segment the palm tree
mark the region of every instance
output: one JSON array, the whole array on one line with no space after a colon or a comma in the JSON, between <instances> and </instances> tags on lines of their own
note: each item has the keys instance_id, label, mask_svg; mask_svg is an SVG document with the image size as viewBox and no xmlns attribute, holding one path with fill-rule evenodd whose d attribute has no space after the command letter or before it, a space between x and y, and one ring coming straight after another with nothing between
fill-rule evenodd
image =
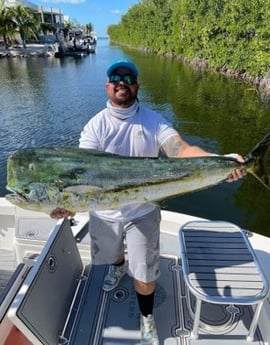
<instances>
[{"instance_id":1,"label":"palm tree","mask_svg":"<svg viewBox=\"0 0 270 345\"><path fill-rule=\"evenodd\" d=\"M39 29L39 22L37 18L35 16L31 9L28 8L20 5L18 5L9 9L12 11L13 15L13 19L16 24L18 30L21 38L22 39L23 47L26 48L26 39L32 36L36 37L36 33Z\"/></svg>"},{"instance_id":2,"label":"palm tree","mask_svg":"<svg viewBox=\"0 0 270 345\"><path fill-rule=\"evenodd\" d=\"M86 34L90 35L93 30L93 26L92 23L89 23L85 25L86 30Z\"/></svg>"},{"instance_id":3,"label":"palm tree","mask_svg":"<svg viewBox=\"0 0 270 345\"><path fill-rule=\"evenodd\" d=\"M16 32L16 24L13 20L13 14L10 10L10 8L5 7L4 4L4 0L2 0L0 4L0 34L3 38L4 44L6 49L7 49L9 45L9 41L15 36Z\"/></svg>"}]
</instances>

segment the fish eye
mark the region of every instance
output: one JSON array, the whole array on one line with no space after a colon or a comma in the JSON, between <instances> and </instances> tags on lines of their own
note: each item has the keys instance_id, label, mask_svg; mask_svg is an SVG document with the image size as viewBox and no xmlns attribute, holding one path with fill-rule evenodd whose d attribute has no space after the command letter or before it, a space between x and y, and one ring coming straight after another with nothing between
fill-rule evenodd
<instances>
[{"instance_id":1,"label":"fish eye","mask_svg":"<svg viewBox=\"0 0 270 345\"><path fill-rule=\"evenodd\" d=\"M30 192L30 188L28 187L23 187L22 189L22 193L25 194L29 194Z\"/></svg>"}]
</instances>

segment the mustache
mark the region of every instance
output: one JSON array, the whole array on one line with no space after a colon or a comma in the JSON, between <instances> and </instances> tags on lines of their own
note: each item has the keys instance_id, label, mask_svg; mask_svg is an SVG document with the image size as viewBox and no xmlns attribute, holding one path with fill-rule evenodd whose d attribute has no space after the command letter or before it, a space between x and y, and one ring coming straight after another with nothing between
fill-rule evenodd
<instances>
[{"instance_id":1,"label":"mustache","mask_svg":"<svg viewBox=\"0 0 270 345\"><path fill-rule=\"evenodd\" d=\"M120 89L125 89L130 90L130 87L124 84L120 84L119 85L118 84L116 88L117 90Z\"/></svg>"}]
</instances>

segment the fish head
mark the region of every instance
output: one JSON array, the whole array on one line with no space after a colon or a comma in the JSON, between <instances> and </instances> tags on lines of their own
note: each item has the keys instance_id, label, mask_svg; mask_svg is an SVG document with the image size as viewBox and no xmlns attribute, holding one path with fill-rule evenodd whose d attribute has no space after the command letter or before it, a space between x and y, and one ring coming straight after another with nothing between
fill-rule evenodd
<instances>
[{"instance_id":1,"label":"fish head","mask_svg":"<svg viewBox=\"0 0 270 345\"><path fill-rule=\"evenodd\" d=\"M86 210L87 199L77 194L82 193L65 188L70 186L81 185L81 179L84 178L85 169L77 164L81 161L77 153L83 153L79 149L75 149L64 151L60 148L30 148L18 150L9 156L7 162L7 182L6 189L13 193L6 196L9 201L19 207L26 209L39 211L48 213L58 207L64 208L72 212L76 212L75 207L84 211Z\"/></svg>"},{"instance_id":2,"label":"fish head","mask_svg":"<svg viewBox=\"0 0 270 345\"><path fill-rule=\"evenodd\" d=\"M13 204L21 208L33 211L44 212L49 214L57 208L62 208L73 213L80 212L84 212L88 211L88 198L82 198L72 187L70 191L69 188L62 188L57 185L52 184L48 183L37 183L30 183L28 186L21 189L12 190L7 187L13 194L6 194L6 199Z\"/></svg>"},{"instance_id":3,"label":"fish head","mask_svg":"<svg viewBox=\"0 0 270 345\"><path fill-rule=\"evenodd\" d=\"M8 186L7 185L7 189L13 193L6 195L6 199L17 206L25 209L43 212L50 213L53 209L57 207L58 202L61 192L58 187L49 184L41 183L30 183L29 185L25 185L20 187L18 185L13 189Z\"/></svg>"}]
</instances>

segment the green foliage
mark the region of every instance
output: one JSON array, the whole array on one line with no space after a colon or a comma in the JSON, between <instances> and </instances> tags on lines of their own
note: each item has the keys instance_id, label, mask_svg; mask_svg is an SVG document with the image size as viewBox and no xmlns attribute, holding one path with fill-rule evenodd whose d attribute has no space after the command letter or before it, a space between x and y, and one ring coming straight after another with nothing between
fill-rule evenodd
<instances>
[{"instance_id":1,"label":"green foliage","mask_svg":"<svg viewBox=\"0 0 270 345\"><path fill-rule=\"evenodd\" d=\"M35 37L39 27L39 23L32 10L27 7L21 6L22 5L17 5L14 7L9 8L11 12L12 14L13 12L13 20L15 23L17 27L23 43L23 46L26 47L26 39L31 37Z\"/></svg>"},{"instance_id":2,"label":"green foliage","mask_svg":"<svg viewBox=\"0 0 270 345\"><path fill-rule=\"evenodd\" d=\"M55 33L56 32L56 28L50 23L40 23L40 28L44 35L45 35L49 32L51 32Z\"/></svg>"},{"instance_id":3,"label":"green foliage","mask_svg":"<svg viewBox=\"0 0 270 345\"><path fill-rule=\"evenodd\" d=\"M32 10L24 6L18 5L11 7L4 7L1 2L0 11L0 35L2 35L4 39L6 47L8 44L8 40L15 36L16 32L19 32L24 47L26 46L25 42L27 38L34 37L36 36L36 33L39 29L39 23Z\"/></svg>"},{"instance_id":4,"label":"green foliage","mask_svg":"<svg viewBox=\"0 0 270 345\"><path fill-rule=\"evenodd\" d=\"M91 34L91 33L94 29L94 27L92 23L90 22L86 24L85 26L85 30L86 34L89 34L87 35Z\"/></svg>"},{"instance_id":5,"label":"green foliage","mask_svg":"<svg viewBox=\"0 0 270 345\"><path fill-rule=\"evenodd\" d=\"M220 68L244 72L251 76L264 76L269 72L270 50L269 44L270 32L269 28L270 18L270 0L147 0L143 0L138 4L133 6L122 18L120 24L108 27L108 33L112 41L120 42L138 48L143 48L155 53L167 53L192 60L200 59L213 68Z\"/></svg>"},{"instance_id":6,"label":"green foliage","mask_svg":"<svg viewBox=\"0 0 270 345\"><path fill-rule=\"evenodd\" d=\"M2 36L6 48L8 48L9 43L15 35L16 33L16 25L14 21L13 22L13 17L9 9L4 6L5 2L2 0L0 4L0 36Z\"/></svg>"}]
</instances>

